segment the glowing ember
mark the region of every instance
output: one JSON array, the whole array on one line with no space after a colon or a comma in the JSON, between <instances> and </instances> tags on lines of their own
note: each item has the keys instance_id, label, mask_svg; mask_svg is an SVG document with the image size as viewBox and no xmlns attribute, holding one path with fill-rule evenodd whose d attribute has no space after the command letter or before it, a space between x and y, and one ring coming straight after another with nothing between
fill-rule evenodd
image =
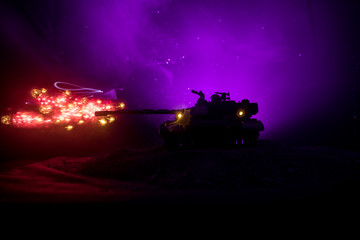
<instances>
[{"instance_id":1,"label":"glowing ember","mask_svg":"<svg viewBox=\"0 0 360 240\"><path fill-rule=\"evenodd\" d=\"M39 107L39 111L44 114L49 114L52 110L52 106L50 105L43 105Z\"/></svg>"},{"instance_id":2,"label":"glowing ember","mask_svg":"<svg viewBox=\"0 0 360 240\"><path fill-rule=\"evenodd\" d=\"M99 122L101 126L104 126L108 123L106 119L100 119Z\"/></svg>"},{"instance_id":3,"label":"glowing ember","mask_svg":"<svg viewBox=\"0 0 360 240\"><path fill-rule=\"evenodd\" d=\"M74 127L74 125L82 125L88 123L94 124L97 122L102 126L104 126L115 121L115 116L110 115L105 119L96 119L95 114L96 111L113 111L118 109L122 109L126 106L122 103L105 100L82 98L77 98L71 94L71 92L67 90L53 95L50 95L46 89L42 88L43 89L34 89L31 91L31 95L35 100L34 105L37 106L38 111L31 112L29 111L25 112L19 111L12 115L6 115L1 118L1 123L8 125L12 125L16 127L32 128L33 127L49 127L53 125L59 125L65 127L65 129L71 131Z\"/></svg>"},{"instance_id":4,"label":"glowing ember","mask_svg":"<svg viewBox=\"0 0 360 240\"><path fill-rule=\"evenodd\" d=\"M11 123L11 116L7 115L1 117L1 122L6 125L12 124Z\"/></svg>"},{"instance_id":5,"label":"glowing ember","mask_svg":"<svg viewBox=\"0 0 360 240\"><path fill-rule=\"evenodd\" d=\"M36 98L42 93L41 90L37 89L33 89L31 92L31 95L35 98Z\"/></svg>"}]
</instances>

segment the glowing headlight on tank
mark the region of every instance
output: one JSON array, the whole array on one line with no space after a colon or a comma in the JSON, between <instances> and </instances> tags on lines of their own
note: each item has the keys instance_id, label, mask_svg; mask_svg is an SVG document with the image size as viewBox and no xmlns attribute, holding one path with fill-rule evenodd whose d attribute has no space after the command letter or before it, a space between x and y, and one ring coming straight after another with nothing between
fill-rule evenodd
<instances>
[{"instance_id":1,"label":"glowing headlight on tank","mask_svg":"<svg viewBox=\"0 0 360 240\"><path fill-rule=\"evenodd\" d=\"M244 117L245 115L245 111L243 109L239 109L241 110L238 110L237 115L239 117Z\"/></svg>"},{"instance_id":2,"label":"glowing headlight on tank","mask_svg":"<svg viewBox=\"0 0 360 240\"><path fill-rule=\"evenodd\" d=\"M178 120L182 118L183 116L183 114L181 113L177 113L176 117L177 117Z\"/></svg>"},{"instance_id":3,"label":"glowing headlight on tank","mask_svg":"<svg viewBox=\"0 0 360 240\"><path fill-rule=\"evenodd\" d=\"M106 119L101 119L98 121L101 126L104 126L108 123Z\"/></svg>"},{"instance_id":4,"label":"glowing headlight on tank","mask_svg":"<svg viewBox=\"0 0 360 240\"><path fill-rule=\"evenodd\" d=\"M116 120L114 116L112 115L107 115L106 120L110 123L114 122Z\"/></svg>"},{"instance_id":5,"label":"glowing headlight on tank","mask_svg":"<svg viewBox=\"0 0 360 240\"><path fill-rule=\"evenodd\" d=\"M117 108L122 110L123 109L125 108L125 103L122 102L118 104L117 107Z\"/></svg>"},{"instance_id":6,"label":"glowing headlight on tank","mask_svg":"<svg viewBox=\"0 0 360 240\"><path fill-rule=\"evenodd\" d=\"M68 131L74 130L73 129L74 127L72 125L68 125L64 128Z\"/></svg>"}]
</instances>

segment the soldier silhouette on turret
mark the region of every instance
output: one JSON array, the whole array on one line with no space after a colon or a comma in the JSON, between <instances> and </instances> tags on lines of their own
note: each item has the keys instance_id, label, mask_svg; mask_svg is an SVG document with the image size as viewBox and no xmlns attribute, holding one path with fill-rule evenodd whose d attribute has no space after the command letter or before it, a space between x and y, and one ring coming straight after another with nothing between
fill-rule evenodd
<instances>
[{"instance_id":1,"label":"soldier silhouette on turret","mask_svg":"<svg viewBox=\"0 0 360 240\"><path fill-rule=\"evenodd\" d=\"M199 97L198 101L197 99L197 104L206 104L207 102L205 99L205 94L201 91L199 91L191 90L191 92L198 95Z\"/></svg>"}]
</instances>

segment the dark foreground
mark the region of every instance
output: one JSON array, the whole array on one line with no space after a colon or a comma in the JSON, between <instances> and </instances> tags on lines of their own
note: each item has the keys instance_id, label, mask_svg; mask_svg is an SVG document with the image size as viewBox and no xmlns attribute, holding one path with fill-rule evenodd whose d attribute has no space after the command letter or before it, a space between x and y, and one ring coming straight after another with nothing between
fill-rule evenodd
<instances>
[{"instance_id":1,"label":"dark foreground","mask_svg":"<svg viewBox=\"0 0 360 240\"><path fill-rule=\"evenodd\" d=\"M257 204L313 204L338 206L342 204L357 204L360 179L360 151L318 147L292 147L282 144L262 140L256 148L224 149L193 149L168 152L161 146L142 149L132 149L124 148L94 157L58 157L36 161L20 161L2 168L0 175L0 201L10 203L150 203L154 204L175 203L234 203Z\"/></svg>"}]
</instances>

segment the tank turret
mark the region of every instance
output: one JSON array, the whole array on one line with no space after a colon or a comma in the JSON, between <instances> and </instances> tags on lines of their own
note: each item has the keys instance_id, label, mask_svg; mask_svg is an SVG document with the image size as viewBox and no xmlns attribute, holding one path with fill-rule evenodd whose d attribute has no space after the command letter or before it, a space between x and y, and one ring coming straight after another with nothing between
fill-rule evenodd
<instances>
[{"instance_id":1,"label":"tank turret","mask_svg":"<svg viewBox=\"0 0 360 240\"><path fill-rule=\"evenodd\" d=\"M218 146L235 147L244 145L251 146L256 145L259 136L259 132L264 130L264 126L261 121L251 117L258 113L258 103L252 103L247 99L237 102L230 100L230 94L223 92L216 92L211 96L210 101L207 101L203 92L192 90L191 92L198 95L199 98L194 107L183 109L173 109L175 110L164 109L152 110L154 109L131 110L105 111L100 111L95 113L96 116L106 116L110 114L120 115L125 114L170 114L175 115L175 119L167 121L160 125L159 132L164 141L165 146L169 149L204 146Z\"/></svg>"}]
</instances>

